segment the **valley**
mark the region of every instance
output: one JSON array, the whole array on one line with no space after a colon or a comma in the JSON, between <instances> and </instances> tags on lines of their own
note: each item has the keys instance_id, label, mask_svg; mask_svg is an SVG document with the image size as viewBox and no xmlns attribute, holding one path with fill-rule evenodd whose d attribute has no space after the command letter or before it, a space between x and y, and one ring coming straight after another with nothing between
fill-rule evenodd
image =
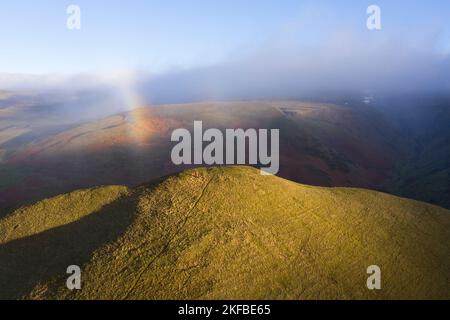
<instances>
[{"instance_id":1,"label":"valley","mask_svg":"<svg viewBox=\"0 0 450 320\"><path fill-rule=\"evenodd\" d=\"M205 126L221 129L229 128L280 129L280 176L303 183L327 186L353 186L375 188L387 174L399 152L393 145L397 142L386 142L386 138L377 135L377 123L373 123L373 118L352 109L331 105L295 102L213 102L193 104L157 106L137 109L64 130L47 138L35 140L9 152L9 156L0 164L0 177L3 182L0 191L2 207L12 207L22 203L80 188L108 184L125 184L131 186L179 171L170 161L170 133L180 127L191 128L194 120L202 120ZM278 108L285 105L296 110L295 114L287 117ZM384 126L383 134L395 137L395 129ZM20 171L18 179L14 172Z\"/></svg>"}]
</instances>

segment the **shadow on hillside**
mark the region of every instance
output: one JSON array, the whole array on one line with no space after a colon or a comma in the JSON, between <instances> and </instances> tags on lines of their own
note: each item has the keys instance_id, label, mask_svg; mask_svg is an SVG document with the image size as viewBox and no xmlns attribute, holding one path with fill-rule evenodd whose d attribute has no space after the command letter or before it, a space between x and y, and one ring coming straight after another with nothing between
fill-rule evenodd
<instances>
[{"instance_id":1,"label":"shadow on hillside","mask_svg":"<svg viewBox=\"0 0 450 320\"><path fill-rule=\"evenodd\" d=\"M68 265L77 265L81 267L90 259L94 251L102 245L115 240L122 235L132 222L136 211L137 198L132 196L121 199L104 207L98 211L70 224L48 230L36 235L12 241L0 246L0 299L19 299L30 292L39 282L44 282L55 276L61 276L65 279L69 276L66 272Z\"/></svg>"}]
</instances>

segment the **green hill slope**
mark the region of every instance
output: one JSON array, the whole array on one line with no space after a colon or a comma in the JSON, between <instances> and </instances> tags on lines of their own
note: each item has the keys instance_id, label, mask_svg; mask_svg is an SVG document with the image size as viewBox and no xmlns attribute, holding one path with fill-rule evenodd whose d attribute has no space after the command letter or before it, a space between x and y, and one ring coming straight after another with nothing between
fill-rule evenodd
<instances>
[{"instance_id":1,"label":"green hill slope","mask_svg":"<svg viewBox=\"0 0 450 320\"><path fill-rule=\"evenodd\" d=\"M65 299L313 299L450 298L450 211L438 207L367 190L339 188L325 188L305 186L275 177L260 175L256 169L244 167L193 169L158 183L130 190L124 187L104 187L79 191L47 200L19 210L0 221L0 298ZM82 291L69 291L65 286L68 265L79 265L82 270ZM371 265L380 265L382 273L382 290L369 291L366 286L367 268Z\"/></svg>"}]
</instances>

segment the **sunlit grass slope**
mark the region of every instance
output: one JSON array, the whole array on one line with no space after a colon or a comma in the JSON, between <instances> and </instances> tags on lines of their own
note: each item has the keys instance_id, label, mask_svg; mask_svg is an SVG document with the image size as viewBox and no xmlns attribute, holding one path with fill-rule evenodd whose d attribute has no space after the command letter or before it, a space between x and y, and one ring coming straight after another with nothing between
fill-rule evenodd
<instances>
[{"instance_id":1,"label":"sunlit grass slope","mask_svg":"<svg viewBox=\"0 0 450 320\"><path fill-rule=\"evenodd\" d=\"M309 187L271 176L262 176L257 169L245 167L229 167L190 170L153 185L142 186L132 190L122 187L106 187L80 191L50 199L22 209L0 221L0 298L65 299L336 299L450 298L450 211L438 207L381 193L357 189ZM70 292L66 287L66 267L75 264L82 268L82 290ZM369 291L366 286L367 268L371 265L381 266L382 290Z\"/></svg>"}]
</instances>

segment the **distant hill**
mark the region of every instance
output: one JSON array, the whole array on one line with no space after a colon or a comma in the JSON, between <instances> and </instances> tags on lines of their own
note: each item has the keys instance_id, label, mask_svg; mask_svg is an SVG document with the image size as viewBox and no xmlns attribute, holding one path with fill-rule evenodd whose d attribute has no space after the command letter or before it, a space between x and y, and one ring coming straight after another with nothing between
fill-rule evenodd
<instances>
[{"instance_id":1,"label":"distant hill","mask_svg":"<svg viewBox=\"0 0 450 320\"><path fill-rule=\"evenodd\" d=\"M280 129L280 176L301 183L322 186L346 186L376 189L389 177L398 160L402 158L408 144L395 128L379 113L365 106L354 106L294 101L275 101L271 102L209 102L141 108L46 134L41 133L37 139L33 130L29 133L22 133L23 127L8 127L0 132L0 138L4 136L5 142L0 144L0 216L4 215L14 207L81 188L113 184L132 186L186 169L172 165L170 158L171 146L170 135L173 130L181 127L191 129L195 120L202 120L205 128L255 128ZM4 123L11 123L7 118Z\"/></svg>"},{"instance_id":2,"label":"distant hill","mask_svg":"<svg viewBox=\"0 0 450 320\"><path fill-rule=\"evenodd\" d=\"M450 211L431 205L372 191L349 188L330 188L306 186L272 176L262 176L257 169L245 167L224 167L220 168L199 168L166 178L157 183L133 188L112 186L81 190L42 201L20 209L0 220L0 298L53 299L326 299L450 299ZM82 290L73 292L65 289L66 269L70 264L82 267ZM382 273L382 290L371 291L366 288L367 268L370 264L380 266Z\"/></svg>"}]
</instances>

